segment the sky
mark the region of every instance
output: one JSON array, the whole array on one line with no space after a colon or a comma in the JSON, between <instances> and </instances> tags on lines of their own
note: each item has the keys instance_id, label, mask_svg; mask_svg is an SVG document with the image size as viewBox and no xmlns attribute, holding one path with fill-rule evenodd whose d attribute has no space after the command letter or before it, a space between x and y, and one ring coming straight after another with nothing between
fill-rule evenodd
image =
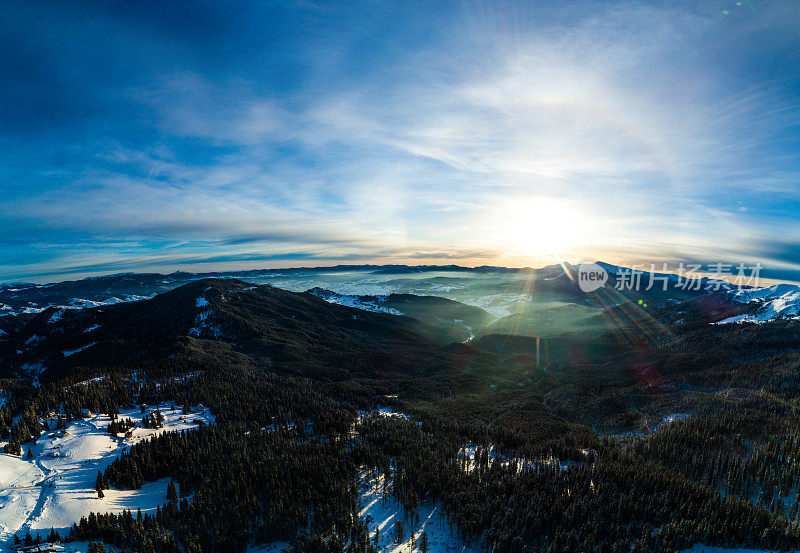
<instances>
[{"instance_id":1,"label":"sky","mask_svg":"<svg viewBox=\"0 0 800 553\"><path fill-rule=\"evenodd\" d=\"M768 277L800 281L800 5L797 1L509 2L318 2L4 2L0 42L0 281L50 281L126 271L186 271L372 263L540 266L559 260L602 260L614 263L762 263Z\"/></svg>"}]
</instances>

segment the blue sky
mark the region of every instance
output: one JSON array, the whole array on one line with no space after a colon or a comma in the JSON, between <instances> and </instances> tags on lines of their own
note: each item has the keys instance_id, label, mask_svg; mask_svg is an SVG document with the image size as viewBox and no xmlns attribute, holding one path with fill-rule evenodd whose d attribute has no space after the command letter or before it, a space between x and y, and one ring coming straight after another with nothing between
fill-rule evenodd
<instances>
[{"instance_id":1,"label":"blue sky","mask_svg":"<svg viewBox=\"0 0 800 553\"><path fill-rule=\"evenodd\" d=\"M121 271L203 270L373 262L539 265L560 259L600 259L620 263L681 261L762 263L773 277L800 280L800 5L796 1L711 1L705 2L241 2L6 3L0 23L0 281L48 281Z\"/></svg>"}]
</instances>

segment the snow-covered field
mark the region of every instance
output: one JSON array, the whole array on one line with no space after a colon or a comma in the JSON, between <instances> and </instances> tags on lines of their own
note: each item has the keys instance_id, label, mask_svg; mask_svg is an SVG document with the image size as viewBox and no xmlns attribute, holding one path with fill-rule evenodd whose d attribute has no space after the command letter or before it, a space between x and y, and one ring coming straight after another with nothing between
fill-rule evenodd
<instances>
[{"instance_id":1,"label":"snow-covered field","mask_svg":"<svg viewBox=\"0 0 800 553\"><path fill-rule=\"evenodd\" d=\"M139 490L106 490L104 499L98 499L94 488L98 470L102 471L121 453L137 442L162 432L198 428L197 419L211 424L215 417L205 408L198 406L185 416L181 409L171 409L169 404L160 404L159 408L164 416L164 427L157 429L134 428L130 438L110 436L107 431L109 416L96 414L70 423L64 431L46 430L34 445L31 441L24 445L22 458L0 453L0 550L13 539L14 533L41 532L45 538L52 526L64 537L71 525L91 512L118 512L141 508L143 513L155 510L157 506L166 503L167 479L146 484ZM121 411L120 418L140 421L142 417L140 408ZM45 420L48 428L56 428L56 417ZM31 459L26 458L29 447L33 455Z\"/></svg>"}]
</instances>

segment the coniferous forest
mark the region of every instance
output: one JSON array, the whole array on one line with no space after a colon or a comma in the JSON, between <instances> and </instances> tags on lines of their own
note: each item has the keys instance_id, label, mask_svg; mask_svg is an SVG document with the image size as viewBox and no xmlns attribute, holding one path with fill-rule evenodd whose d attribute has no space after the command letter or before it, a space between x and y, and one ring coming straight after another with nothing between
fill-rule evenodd
<instances>
[{"instance_id":1,"label":"coniferous forest","mask_svg":"<svg viewBox=\"0 0 800 553\"><path fill-rule=\"evenodd\" d=\"M499 336L472 346L440 346L404 326L393 329L390 316L373 316L364 326L330 326L327 342L323 328L305 326L298 315L280 319L254 310L248 318L240 306L267 301L296 301L340 316L340 325L351 325L360 312L297 294L267 290L245 291L237 283L214 284L227 299L215 315L226 338L178 338L168 356L162 342L140 354L141 362L106 364L101 356L67 369L36 387L17 387L0 411L0 426L10 454L21 455L42 432L42 418L55 412L61 428L91 412L109 414L111 434L127 432L134 424L157 429L164 419L158 409L143 412L140 420L118 417L121 410L167 403L182 408L188 417L202 404L216 419L187 432L166 431L130 447L97 476L96 490L138 489L150 482L168 478L167 500L153 513L109 514L100 509L76 522L66 535L43 535L39 538L90 541L125 552L244 552L249 545L287 541L292 551L373 552L374 524L359 517L359 477L367 474L384 483L381 493L400 502L407 521L415 521L422 503L438 502L463 541L497 553L550 552L676 552L696 544L787 551L800 547L800 423L797 418L798 354L791 351L798 331L792 324L759 327L729 338L705 324L688 325L669 341L648 341L649 367L640 367L641 350L598 335L579 347L609 349L602 362L538 364ZM274 320L285 327L280 350L265 350L258 337ZM390 357L436 351L417 371L406 357L392 370ZM108 317L136 318L138 306L125 306ZM130 345L120 338L113 359L129 355ZM744 354L753 343L762 344L762 358ZM177 308L161 297L157 316ZM210 284L205 282L188 291L191 298ZM667 421L659 414L684 413ZM269 364L254 364L262 355Z\"/></svg>"}]
</instances>

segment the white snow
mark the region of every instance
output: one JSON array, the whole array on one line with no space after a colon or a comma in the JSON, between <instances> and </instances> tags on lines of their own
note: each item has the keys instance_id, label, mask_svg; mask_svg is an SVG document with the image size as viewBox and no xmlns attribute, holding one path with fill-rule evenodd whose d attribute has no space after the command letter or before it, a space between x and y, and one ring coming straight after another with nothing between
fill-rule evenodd
<instances>
[{"instance_id":1,"label":"white snow","mask_svg":"<svg viewBox=\"0 0 800 553\"><path fill-rule=\"evenodd\" d=\"M61 352L63 353L64 357L68 357L76 353L78 353L92 346L97 344L97 342L92 342L88 344L78 348L74 350L65 350Z\"/></svg>"},{"instance_id":2,"label":"white snow","mask_svg":"<svg viewBox=\"0 0 800 553\"><path fill-rule=\"evenodd\" d=\"M767 320L759 320L757 316L744 314L727 318L723 320L712 323L710 324L717 325L730 324L745 323L764 324Z\"/></svg>"},{"instance_id":3,"label":"white snow","mask_svg":"<svg viewBox=\"0 0 800 553\"><path fill-rule=\"evenodd\" d=\"M188 335L197 337L208 336L215 338L219 338L222 334L221 330L218 325L210 325L209 318L213 312L209 309L198 313L195 319L195 326L188 330Z\"/></svg>"},{"instance_id":4,"label":"white snow","mask_svg":"<svg viewBox=\"0 0 800 553\"><path fill-rule=\"evenodd\" d=\"M373 479L367 472L360 474L360 508L359 515L362 520L367 520L371 539L374 543L375 531L378 527L380 536L377 549L381 553L408 553L419 551L419 540L423 532L427 535L429 542L429 553L463 552L480 552L479 544L467 544L458 536L454 525L450 523L440 504L430 500L423 501L419 507L418 522L414 523L410 517L405 516L401 506L391 495L391 486L387 487L388 494L385 498L382 492L383 484L383 475ZM399 544L394 541L394 525L399 520L404 525L406 539ZM414 547L410 544L414 536Z\"/></svg>"},{"instance_id":5,"label":"white snow","mask_svg":"<svg viewBox=\"0 0 800 553\"><path fill-rule=\"evenodd\" d=\"M87 328L82 332L84 333L89 333L101 327L101 325L97 324L95 324Z\"/></svg>"},{"instance_id":6,"label":"white snow","mask_svg":"<svg viewBox=\"0 0 800 553\"><path fill-rule=\"evenodd\" d=\"M651 428L650 432L655 433L663 427L667 426L675 422L686 419L690 417L690 415L685 413L677 413L673 414L670 414L662 418L661 422L657 423L656 425Z\"/></svg>"},{"instance_id":7,"label":"white snow","mask_svg":"<svg viewBox=\"0 0 800 553\"><path fill-rule=\"evenodd\" d=\"M364 301L360 296L340 294L326 290L310 290L309 293L329 303L335 304L358 309L366 311L383 313L395 315L403 315L403 313L397 309L381 305L379 304L384 303L388 300L388 296L376 296L375 301Z\"/></svg>"},{"instance_id":8,"label":"white snow","mask_svg":"<svg viewBox=\"0 0 800 553\"><path fill-rule=\"evenodd\" d=\"M205 298L201 296L202 297L197 298L195 306L198 308L204 307L209 305L209 303Z\"/></svg>"},{"instance_id":9,"label":"white snow","mask_svg":"<svg viewBox=\"0 0 800 553\"><path fill-rule=\"evenodd\" d=\"M757 300L770 300L788 295L795 295L800 293L800 286L784 283L761 288L750 288L739 290L734 292L734 301L742 303Z\"/></svg>"},{"instance_id":10,"label":"white snow","mask_svg":"<svg viewBox=\"0 0 800 553\"><path fill-rule=\"evenodd\" d=\"M106 376L98 376L100 377L96 377L79 382L74 384L73 387L78 386L87 386L92 383L99 382L104 380L108 377Z\"/></svg>"},{"instance_id":11,"label":"white snow","mask_svg":"<svg viewBox=\"0 0 800 553\"><path fill-rule=\"evenodd\" d=\"M677 413L668 415L663 418L663 423L669 424L682 419L688 418L691 415L684 413Z\"/></svg>"},{"instance_id":12,"label":"white snow","mask_svg":"<svg viewBox=\"0 0 800 553\"><path fill-rule=\"evenodd\" d=\"M408 416L404 413L396 411L390 407L383 407L371 412L379 415L379 416L391 418L400 418L410 420Z\"/></svg>"},{"instance_id":13,"label":"white snow","mask_svg":"<svg viewBox=\"0 0 800 553\"><path fill-rule=\"evenodd\" d=\"M39 313L53 306L60 311L53 314L48 322L52 324L59 321L63 316L64 312L69 309L80 309L96 307L128 302L141 301L154 297L157 293L153 293L149 295L129 295L121 297L110 297L104 300L97 301L81 298L77 298L71 299L67 305L59 305L37 306L30 302L28 307L12 308L4 304L0 304L0 311L8 311L8 313L2 313L11 315L24 314L32 314Z\"/></svg>"},{"instance_id":14,"label":"white snow","mask_svg":"<svg viewBox=\"0 0 800 553\"><path fill-rule=\"evenodd\" d=\"M713 324L750 323L761 324L778 319L800 319L800 286L783 283L768 287L740 290L733 292L732 300L738 303L755 303L758 307L757 312L753 314L739 315L725 319Z\"/></svg>"},{"instance_id":15,"label":"white snow","mask_svg":"<svg viewBox=\"0 0 800 553\"><path fill-rule=\"evenodd\" d=\"M98 301L79 298L72 299L69 306L60 306L66 308L76 308L78 309L87 308L131 302L140 301L152 298L157 294L153 293L149 295L129 295L121 297L122 298L113 296L106 299Z\"/></svg>"},{"instance_id":16,"label":"white snow","mask_svg":"<svg viewBox=\"0 0 800 553\"><path fill-rule=\"evenodd\" d=\"M104 499L97 499L94 487L98 470L102 471L121 453L137 442L164 431L185 430L198 427L195 418L211 423L215 418L204 408L197 413L183 415L181 408L173 410L164 404L159 407L166 420L162 429L134 428L132 438L113 437L106 432L110 418L105 415L94 415L88 418L74 421L63 431L45 431L35 445L31 442L23 445L23 457L0 454L0 549L12 539L14 533L41 532L44 538L52 526L64 536L72 524L92 512L120 512L127 509L154 512L157 506L166 503L167 479L146 483L141 490L106 490ZM121 411L120 417L140 421L142 416L139 408ZM25 455L29 447L35 456L29 461ZM50 427L55 427L56 417L46 421Z\"/></svg>"},{"instance_id":17,"label":"white snow","mask_svg":"<svg viewBox=\"0 0 800 553\"><path fill-rule=\"evenodd\" d=\"M553 471L558 471L565 470L575 463L571 460L561 460L555 457L551 456L543 458L532 458L503 455L498 454L495 446L483 447L473 443L468 443L461 446L458 453L459 458L463 461L463 470L467 473L473 472L477 466L479 460L476 456L486 450L488 466L493 466L495 462L499 462L501 466L505 467L510 466L512 462L516 461L519 473L525 470L530 470L538 472L549 469ZM588 454L585 450L583 454Z\"/></svg>"},{"instance_id":18,"label":"white snow","mask_svg":"<svg viewBox=\"0 0 800 553\"><path fill-rule=\"evenodd\" d=\"M64 309L59 309L59 310L53 313L53 314L48 321L48 324L54 324L62 319L63 316L65 311Z\"/></svg>"}]
</instances>

